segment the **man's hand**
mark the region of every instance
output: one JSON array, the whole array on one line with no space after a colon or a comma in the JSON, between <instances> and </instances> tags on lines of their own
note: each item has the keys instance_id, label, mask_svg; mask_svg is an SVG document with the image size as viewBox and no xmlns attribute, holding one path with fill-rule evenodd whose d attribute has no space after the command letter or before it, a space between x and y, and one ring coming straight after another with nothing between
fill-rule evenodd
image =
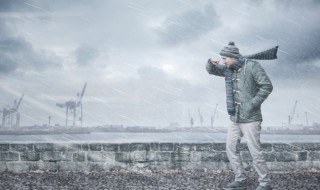
<instances>
[{"instance_id":1,"label":"man's hand","mask_svg":"<svg viewBox=\"0 0 320 190\"><path fill-rule=\"evenodd\" d=\"M209 59L211 63L215 65L219 64L220 59L216 58L211 58Z\"/></svg>"}]
</instances>

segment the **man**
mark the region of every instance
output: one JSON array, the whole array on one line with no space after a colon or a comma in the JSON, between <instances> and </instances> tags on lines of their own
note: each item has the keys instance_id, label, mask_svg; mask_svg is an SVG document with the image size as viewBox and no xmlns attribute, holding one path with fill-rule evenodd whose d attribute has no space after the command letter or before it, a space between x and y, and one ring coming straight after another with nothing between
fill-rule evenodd
<instances>
[{"instance_id":1,"label":"man","mask_svg":"<svg viewBox=\"0 0 320 190\"><path fill-rule=\"evenodd\" d=\"M242 56L239 51L234 42L229 42L229 44L221 50L220 54L223 61L224 65L219 65L219 59L209 59L206 68L209 74L225 77L227 108L229 116L230 114L231 123L228 129L226 147L227 155L235 175L235 181L227 185L225 189L244 189L246 186L246 178L242 161L237 150L237 146L240 142L242 135L246 139L249 150L253 160L253 165L259 176L259 185L255 190L267 190L271 189L269 183L268 169L262 152L260 146L260 135L262 118L261 109L261 105L271 92L272 92L273 88L271 81L263 68L258 62Z\"/></svg>"}]
</instances>

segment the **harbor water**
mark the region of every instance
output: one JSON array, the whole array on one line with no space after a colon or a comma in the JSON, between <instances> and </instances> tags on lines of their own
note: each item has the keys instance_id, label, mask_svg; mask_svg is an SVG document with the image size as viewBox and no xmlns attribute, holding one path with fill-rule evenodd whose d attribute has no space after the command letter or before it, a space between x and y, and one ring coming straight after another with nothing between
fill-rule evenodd
<instances>
[{"instance_id":1,"label":"harbor water","mask_svg":"<svg viewBox=\"0 0 320 190\"><path fill-rule=\"evenodd\" d=\"M183 142L187 143L206 142L226 142L226 133L207 133L185 132L154 133L145 133L115 132L110 132L106 133L101 133L79 134L63 134L41 135L0 135L0 142L29 142L79 142L83 141L88 142L95 142L118 143L148 142ZM261 143L286 142L320 142L320 135L295 135L273 134L261 134ZM245 142L244 137L241 141Z\"/></svg>"}]
</instances>

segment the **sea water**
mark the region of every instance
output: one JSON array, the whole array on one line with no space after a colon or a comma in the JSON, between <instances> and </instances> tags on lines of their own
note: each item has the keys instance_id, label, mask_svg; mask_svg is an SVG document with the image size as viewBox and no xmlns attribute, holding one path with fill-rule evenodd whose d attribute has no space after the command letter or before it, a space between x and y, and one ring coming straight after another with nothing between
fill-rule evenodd
<instances>
[{"instance_id":1,"label":"sea water","mask_svg":"<svg viewBox=\"0 0 320 190\"><path fill-rule=\"evenodd\" d=\"M8 142L15 141L13 142L21 141L25 142L29 141L34 142L77 142L81 141L90 142L95 142L99 141L109 143L116 143L149 142L184 142L188 143L207 142L226 142L226 133L207 133L185 132L156 133L140 133L118 132L110 132L108 133L101 133L79 134L63 134L41 135L0 135L0 142ZM294 135L272 134L261 134L261 142L315 142L320 142L320 135ZM243 138L243 143L246 140Z\"/></svg>"}]
</instances>

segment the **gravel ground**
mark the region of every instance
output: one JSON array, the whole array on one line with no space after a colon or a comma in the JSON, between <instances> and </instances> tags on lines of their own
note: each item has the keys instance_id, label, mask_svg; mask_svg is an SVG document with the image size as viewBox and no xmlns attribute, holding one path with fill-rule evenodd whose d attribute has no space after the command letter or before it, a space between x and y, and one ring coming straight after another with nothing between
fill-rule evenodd
<instances>
[{"instance_id":1,"label":"gravel ground","mask_svg":"<svg viewBox=\"0 0 320 190\"><path fill-rule=\"evenodd\" d=\"M148 170L126 171L88 172L39 172L17 173L10 173L6 172L0 173L0 190L9 189L25 190L58 189L60 190L75 189L79 190L84 189L96 189L119 190L188 190L209 190L221 189L229 182L233 180L233 175L231 171L203 170L162 170L154 171ZM274 190L320 190L320 170L298 170L287 172L271 172L271 185ZM247 176L249 176L248 189L254 189L258 183L257 181L258 175L252 171L247 171Z\"/></svg>"}]
</instances>

